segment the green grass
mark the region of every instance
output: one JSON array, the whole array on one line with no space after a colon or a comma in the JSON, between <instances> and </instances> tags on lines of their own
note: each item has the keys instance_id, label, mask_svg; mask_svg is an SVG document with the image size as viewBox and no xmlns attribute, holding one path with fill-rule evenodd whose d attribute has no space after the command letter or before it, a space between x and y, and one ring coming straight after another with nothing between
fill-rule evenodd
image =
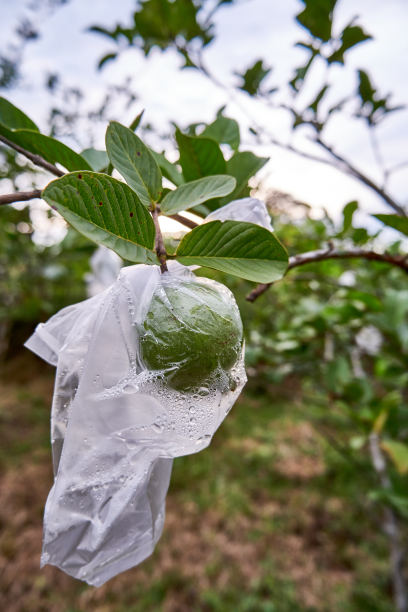
<instances>
[{"instance_id":1,"label":"green grass","mask_svg":"<svg viewBox=\"0 0 408 612\"><path fill-rule=\"evenodd\" d=\"M299 612L388 612L392 610L388 570L388 554L386 543L375 522L375 511L367 501L366 493L371 485L368 467L363 461L358 469L329 444L310 422L323 416L325 407L282 399L273 392L253 393L248 389L242 396L216 434L210 447L203 452L175 460L168 501L168 516L163 536L153 556L140 566L119 576L100 589L89 588L53 569L38 570L38 555L27 569L17 569L21 590L19 605L5 589L1 607L17 612L48 610L66 612ZM14 384L4 380L0 416L2 424L0 461L4 477L12 488L15 480L28 487L35 498L30 501L19 490L10 494L10 515L2 517L5 529L0 551L9 564L23 564L25 552L19 538L22 533L37 533L33 550L39 554L41 531L40 517L46 493L51 483L51 471L46 482L32 483L36 462L43 471L51 461L49 449L49 406L52 389L52 379L48 370L41 384ZM12 527L18 512L27 512L26 522L17 527Z\"/></svg>"}]
</instances>

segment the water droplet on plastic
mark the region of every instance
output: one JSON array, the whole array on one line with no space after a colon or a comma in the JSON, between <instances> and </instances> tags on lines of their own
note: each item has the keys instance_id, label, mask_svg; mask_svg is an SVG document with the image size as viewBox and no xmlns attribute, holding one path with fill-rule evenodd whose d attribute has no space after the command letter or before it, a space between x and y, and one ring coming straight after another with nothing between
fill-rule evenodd
<instances>
[{"instance_id":1,"label":"water droplet on plastic","mask_svg":"<svg viewBox=\"0 0 408 612\"><path fill-rule=\"evenodd\" d=\"M152 428L155 432L160 434L161 433L163 432L163 425L159 423L154 423L152 426Z\"/></svg>"},{"instance_id":2,"label":"water droplet on plastic","mask_svg":"<svg viewBox=\"0 0 408 612\"><path fill-rule=\"evenodd\" d=\"M137 441L133 440L128 440L126 443L127 447L131 450L137 448L138 444Z\"/></svg>"},{"instance_id":3,"label":"water droplet on plastic","mask_svg":"<svg viewBox=\"0 0 408 612\"><path fill-rule=\"evenodd\" d=\"M123 392L129 394L134 393L138 391L138 386L133 383L127 383L123 388Z\"/></svg>"}]
</instances>

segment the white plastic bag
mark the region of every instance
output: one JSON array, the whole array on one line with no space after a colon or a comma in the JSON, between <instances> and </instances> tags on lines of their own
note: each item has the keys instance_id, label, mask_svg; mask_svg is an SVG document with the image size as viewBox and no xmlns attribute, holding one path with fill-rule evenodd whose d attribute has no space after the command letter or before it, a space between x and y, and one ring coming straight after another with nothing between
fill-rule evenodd
<instances>
[{"instance_id":1,"label":"white plastic bag","mask_svg":"<svg viewBox=\"0 0 408 612\"><path fill-rule=\"evenodd\" d=\"M227 204L211 213L205 218L205 222L217 220L225 221L226 220L231 220L240 221L257 224L272 232L273 232L273 228L270 216L266 207L265 203L258 199L248 197L231 201Z\"/></svg>"},{"instance_id":2,"label":"white plastic bag","mask_svg":"<svg viewBox=\"0 0 408 612\"><path fill-rule=\"evenodd\" d=\"M230 315L240 325L239 313L234 298L227 288L209 279L197 279L189 269L175 262L169 262L169 273L161 274L157 266L137 265L123 268L116 282L103 292L81 303L65 308L39 327L25 345L57 368L52 411L52 443L55 480L45 508L42 565L53 564L75 577L97 586L119 573L139 563L152 553L163 529L166 496L172 467L172 458L197 452L208 446L214 433L234 403L246 381L241 348L235 363L225 372L219 366L210 378L208 385L186 390L175 389L167 371L147 369L141 351L140 336L152 331L143 327L154 295L165 295L168 287L175 288L181 298L193 283L219 291L220 299L228 306Z\"/></svg>"},{"instance_id":3,"label":"white plastic bag","mask_svg":"<svg viewBox=\"0 0 408 612\"><path fill-rule=\"evenodd\" d=\"M87 295L91 297L95 296L116 281L118 275L123 264L122 259L112 250L102 245L100 245L94 252L90 259L91 272L85 275L85 279L87 287Z\"/></svg>"}]
</instances>

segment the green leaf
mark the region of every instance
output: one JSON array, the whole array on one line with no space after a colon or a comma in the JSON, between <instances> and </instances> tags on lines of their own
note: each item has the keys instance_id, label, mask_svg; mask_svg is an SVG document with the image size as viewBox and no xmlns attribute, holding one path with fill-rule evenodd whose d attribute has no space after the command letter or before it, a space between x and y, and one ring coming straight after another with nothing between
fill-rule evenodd
<instances>
[{"instance_id":1,"label":"green leaf","mask_svg":"<svg viewBox=\"0 0 408 612\"><path fill-rule=\"evenodd\" d=\"M6 99L0 96L0 124L9 130L22 129L27 129L39 131L36 125L28 116ZM1 127L0 132L1 134Z\"/></svg>"},{"instance_id":2,"label":"green leaf","mask_svg":"<svg viewBox=\"0 0 408 612\"><path fill-rule=\"evenodd\" d=\"M212 139L221 144L227 144L234 150L238 150L240 142L239 124L235 120L220 115L215 121L206 127L200 136Z\"/></svg>"},{"instance_id":3,"label":"green leaf","mask_svg":"<svg viewBox=\"0 0 408 612\"><path fill-rule=\"evenodd\" d=\"M190 181L207 176L217 174L226 174L226 164L219 145L213 140L207 138L188 136L176 129L176 139L178 144L180 155L180 162L185 180Z\"/></svg>"},{"instance_id":4,"label":"green leaf","mask_svg":"<svg viewBox=\"0 0 408 612\"><path fill-rule=\"evenodd\" d=\"M347 203L343 209L343 227L341 233L343 235L349 230L352 225L353 216L355 212L358 208L358 201L352 201Z\"/></svg>"},{"instance_id":5,"label":"green leaf","mask_svg":"<svg viewBox=\"0 0 408 612\"><path fill-rule=\"evenodd\" d=\"M91 166L84 158L62 142L33 130L23 129L10 131L7 137L15 143L32 153L39 155L52 164L59 163L69 171L82 170L91 170Z\"/></svg>"},{"instance_id":6,"label":"green leaf","mask_svg":"<svg viewBox=\"0 0 408 612\"><path fill-rule=\"evenodd\" d=\"M211 41L211 23L207 23L198 16L200 5L192 0L150 0L144 0L134 15L135 32L140 36L142 47L146 56L155 45L164 50L170 46L174 46L176 36L181 52L188 47L187 42L193 39L203 47Z\"/></svg>"},{"instance_id":7,"label":"green leaf","mask_svg":"<svg viewBox=\"0 0 408 612\"><path fill-rule=\"evenodd\" d=\"M344 65L344 53L356 45L366 41L372 39L371 35L366 34L360 26L350 23L343 31L341 35L341 44L339 48L326 59L329 64L337 62Z\"/></svg>"},{"instance_id":8,"label":"green leaf","mask_svg":"<svg viewBox=\"0 0 408 612\"><path fill-rule=\"evenodd\" d=\"M305 6L304 10L296 16L296 20L309 31L312 36L326 42L330 40L332 27L333 15L333 11L336 4L336 0L302 0Z\"/></svg>"},{"instance_id":9,"label":"green leaf","mask_svg":"<svg viewBox=\"0 0 408 612\"><path fill-rule=\"evenodd\" d=\"M242 74L236 73L243 81L239 88L254 96L258 93L261 83L271 71L271 68L269 68L263 64L263 60L258 60L249 68Z\"/></svg>"},{"instance_id":10,"label":"green leaf","mask_svg":"<svg viewBox=\"0 0 408 612\"><path fill-rule=\"evenodd\" d=\"M109 164L109 159L106 151L101 150L97 150L93 148L89 148L82 151L81 155L89 164L94 171L98 172L106 168Z\"/></svg>"},{"instance_id":11,"label":"green leaf","mask_svg":"<svg viewBox=\"0 0 408 612\"><path fill-rule=\"evenodd\" d=\"M392 491L384 489L374 490L370 492L369 497L373 501L386 503L395 509L400 515L406 519L408 519L408 498L403 495L396 494Z\"/></svg>"},{"instance_id":12,"label":"green leaf","mask_svg":"<svg viewBox=\"0 0 408 612\"><path fill-rule=\"evenodd\" d=\"M174 185L178 186L183 183L183 177L177 168L176 165L168 161L164 154L165 153L158 153L152 150L151 151L151 155L152 154L164 177L171 181Z\"/></svg>"},{"instance_id":13,"label":"green leaf","mask_svg":"<svg viewBox=\"0 0 408 612\"><path fill-rule=\"evenodd\" d=\"M88 31L91 32L104 35L110 38L116 39L118 37L116 36L115 35L116 31L110 31L105 28L104 28L100 26L94 25L90 27L89 26Z\"/></svg>"},{"instance_id":14,"label":"green leaf","mask_svg":"<svg viewBox=\"0 0 408 612\"><path fill-rule=\"evenodd\" d=\"M235 199L241 197L248 184L248 180L258 172L269 160L269 158L262 158L249 151L235 153L229 160L226 165L226 173L236 178L236 187L232 193L228 197L228 201ZM220 207L228 202L227 201L224 197L219 203Z\"/></svg>"},{"instance_id":15,"label":"green leaf","mask_svg":"<svg viewBox=\"0 0 408 612\"><path fill-rule=\"evenodd\" d=\"M325 377L327 386L330 390L336 393L343 393L345 388L352 380L352 373L347 359L342 355L340 355L333 360L329 362L326 367Z\"/></svg>"},{"instance_id":16,"label":"green leaf","mask_svg":"<svg viewBox=\"0 0 408 612\"><path fill-rule=\"evenodd\" d=\"M234 178L227 175L213 175L211 176L202 178L182 185L176 189L168 193L163 199L160 206L162 211L167 214L172 214L195 207L210 199L226 195L234 189L236 182Z\"/></svg>"},{"instance_id":17,"label":"green leaf","mask_svg":"<svg viewBox=\"0 0 408 612\"><path fill-rule=\"evenodd\" d=\"M372 39L372 36L364 32L364 31L361 27L357 25L353 25L350 23L343 31L341 36L342 40L342 45L345 51L360 43Z\"/></svg>"},{"instance_id":18,"label":"green leaf","mask_svg":"<svg viewBox=\"0 0 408 612\"><path fill-rule=\"evenodd\" d=\"M40 133L35 123L20 110L4 98L0 97L0 133L14 143L19 145L30 152L39 155L52 164L59 163L68 170L90 170L91 166L88 164L87 160L64 144L53 138Z\"/></svg>"},{"instance_id":19,"label":"green leaf","mask_svg":"<svg viewBox=\"0 0 408 612\"><path fill-rule=\"evenodd\" d=\"M135 118L131 123L129 127L130 130L134 132L135 132L139 125L143 117L145 110L143 109Z\"/></svg>"},{"instance_id":20,"label":"green leaf","mask_svg":"<svg viewBox=\"0 0 408 612\"><path fill-rule=\"evenodd\" d=\"M108 155L113 165L125 179L131 188L137 193L142 203L146 206L150 206L151 203L159 200L162 188L162 176L159 168L149 148L141 141L139 137L128 128L116 122L111 122L106 133L106 146Z\"/></svg>"},{"instance_id":21,"label":"green leaf","mask_svg":"<svg viewBox=\"0 0 408 612\"><path fill-rule=\"evenodd\" d=\"M378 312L382 310L383 306L381 301L378 297L366 292L362 291L352 288L346 288L348 295L348 299L351 301L356 301L361 302L370 310L374 312Z\"/></svg>"},{"instance_id":22,"label":"green leaf","mask_svg":"<svg viewBox=\"0 0 408 612\"><path fill-rule=\"evenodd\" d=\"M362 70L358 70L359 84L358 92L360 96L362 103L372 103L375 95L376 91L372 84L369 76L366 72Z\"/></svg>"},{"instance_id":23,"label":"green leaf","mask_svg":"<svg viewBox=\"0 0 408 612\"><path fill-rule=\"evenodd\" d=\"M104 174L89 172L73 172L51 182L42 193L42 197L52 206L76 229L90 239L115 251L124 259L134 262L157 264L157 260L154 250L155 230L152 218L133 190L124 183Z\"/></svg>"},{"instance_id":24,"label":"green leaf","mask_svg":"<svg viewBox=\"0 0 408 612\"><path fill-rule=\"evenodd\" d=\"M199 226L184 236L177 250L176 258L181 264L204 266L228 273L238 277L257 282L266 283L273 282L282 278L287 267L288 257L286 250L275 236L266 229L254 224L235 221L213 221Z\"/></svg>"},{"instance_id":25,"label":"green leaf","mask_svg":"<svg viewBox=\"0 0 408 612\"><path fill-rule=\"evenodd\" d=\"M184 65L180 67L182 68L180 69L191 68L198 68L197 64L194 62L186 48L178 48L178 52L183 56L184 60Z\"/></svg>"},{"instance_id":26,"label":"green leaf","mask_svg":"<svg viewBox=\"0 0 408 612\"><path fill-rule=\"evenodd\" d=\"M319 51L311 47L312 52L310 56L305 65L295 68L295 73L293 79L288 83L294 90L294 91L298 92L303 84L307 74L313 63L315 58L319 55ZM303 43L297 43L298 47Z\"/></svg>"},{"instance_id":27,"label":"green leaf","mask_svg":"<svg viewBox=\"0 0 408 612\"><path fill-rule=\"evenodd\" d=\"M117 53L108 53L100 59L97 66L98 70L102 68L106 63L114 59L116 59L117 55Z\"/></svg>"},{"instance_id":28,"label":"green leaf","mask_svg":"<svg viewBox=\"0 0 408 612\"><path fill-rule=\"evenodd\" d=\"M212 21L203 19L198 15L202 5L194 0L145 0L139 2L137 8L129 20L129 26L117 25L111 30L98 26L92 26L90 30L97 33L102 34L120 43L125 38L130 45L135 43L148 55L153 48L157 47L164 52L168 47L175 48L175 39L177 39L177 51L184 57L188 54L189 42L194 39L194 48L203 47L212 40Z\"/></svg>"},{"instance_id":29,"label":"green leaf","mask_svg":"<svg viewBox=\"0 0 408 612\"><path fill-rule=\"evenodd\" d=\"M316 116L318 111L318 107L321 101L325 95L329 87L330 86L327 85L323 86L314 99L309 105L308 108L312 110Z\"/></svg>"},{"instance_id":30,"label":"green leaf","mask_svg":"<svg viewBox=\"0 0 408 612\"><path fill-rule=\"evenodd\" d=\"M408 236L408 217L402 217L398 215L394 214L377 214L373 216L386 225L393 228Z\"/></svg>"},{"instance_id":31,"label":"green leaf","mask_svg":"<svg viewBox=\"0 0 408 612\"><path fill-rule=\"evenodd\" d=\"M381 442L381 446L391 459L396 467L399 473L403 475L408 472L408 445L398 441L386 440Z\"/></svg>"},{"instance_id":32,"label":"green leaf","mask_svg":"<svg viewBox=\"0 0 408 612\"><path fill-rule=\"evenodd\" d=\"M362 70L358 70L359 85L358 86L358 95L361 101L361 107L355 116L365 118L370 126L377 124L386 117L389 113L404 109L405 105L390 106L389 103L390 94L381 97L374 86L368 74Z\"/></svg>"}]
</instances>

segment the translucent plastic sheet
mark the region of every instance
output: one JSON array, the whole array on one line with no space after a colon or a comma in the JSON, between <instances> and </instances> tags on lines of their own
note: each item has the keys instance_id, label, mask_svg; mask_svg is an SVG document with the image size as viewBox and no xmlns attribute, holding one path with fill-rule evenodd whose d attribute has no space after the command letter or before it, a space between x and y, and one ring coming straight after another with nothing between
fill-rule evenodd
<instances>
[{"instance_id":1,"label":"translucent plastic sheet","mask_svg":"<svg viewBox=\"0 0 408 612\"><path fill-rule=\"evenodd\" d=\"M257 199L248 197L235 200L209 214L205 219L206 222L210 221L219 220L223 221L228 220L242 221L259 225L272 232L273 230L271 219L265 204L265 203Z\"/></svg>"},{"instance_id":2,"label":"translucent plastic sheet","mask_svg":"<svg viewBox=\"0 0 408 612\"><path fill-rule=\"evenodd\" d=\"M87 295L90 297L97 295L116 280L121 268L123 264L122 259L112 250L104 246L98 246L98 247L90 258L91 273L86 274L85 279L87 287Z\"/></svg>"},{"instance_id":3,"label":"translucent plastic sheet","mask_svg":"<svg viewBox=\"0 0 408 612\"><path fill-rule=\"evenodd\" d=\"M42 563L55 565L71 575L97 587L118 573L139 563L152 553L163 529L166 496L174 457L195 453L208 446L214 433L231 408L246 382L242 353L242 327L235 300L227 288L213 281L198 278L186 267L170 261L168 273L161 274L158 267L139 265L123 268L116 282L103 292L81 303L66 308L39 327L25 345L57 368L52 414L51 433L55 480L46 503ZM215 363L210 341L220 328L220 321L226 321L218 341L235 348ZM191 330L194 340L182 356L184 341L176 345L177 329L180 325ZM164 313L170 330L171 345L166 344L166 334L160 334L160 325L155 326L157 309ZM187 359L191 351L203 351L206 356L201 369ZM173 349L180 356L180 363L170 363ZM209 338L204 338L209 325L211 332Z\"/></svg>"}]
</instances>

